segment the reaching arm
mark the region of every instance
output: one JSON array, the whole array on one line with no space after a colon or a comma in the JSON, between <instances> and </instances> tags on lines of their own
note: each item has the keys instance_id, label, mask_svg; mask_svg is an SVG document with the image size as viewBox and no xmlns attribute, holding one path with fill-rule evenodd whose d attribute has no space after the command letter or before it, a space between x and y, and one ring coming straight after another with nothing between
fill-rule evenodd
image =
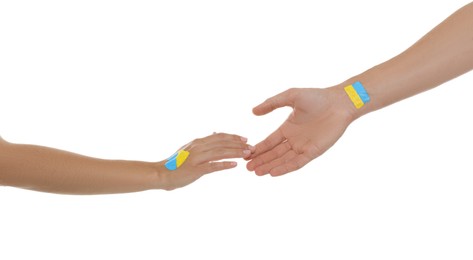
<instances>
[{"instance_id":1,"label":"reaching arm","mask_svg":"<svg viewBox=\"0 0 473 260\"><path fill-rule=\"evenodd\" d=\"M257 115L264 115L279 107L291 106L294 110L285 122L274 132L264 140L256 145L256 150L247 166L250 171L255 171L257 175L263 175L267 173L277 176L299 169L329 149L340 137L351 122L365 114L432 88L469 71L473 68L473 3L470 3L453 14L436 27L403 53L350 79L339 85L324 89L291 89L268 99L252 110ZM344 91L344 87L360 80L372 100L359 109L355 107Z\"/></svg>"},{"instance_id":2,"label":"reaching arm","mask_svg":"<svg viewBox=\"0 0 473 260\"><path fill-rule=\"evenodd\" d=\"M232 168L236 166L236 162L214 162L220 160L230 158L242 158L250 154L249 147L246 143L246 139L234 135L224 134L215 134L201 139L197 139L186 145L186 150L190 152L188 159L176 171L170 171L164 167L165 161L157 162L150 162L115 160L106 160L88 157L68 152L41 146L14 144L9 143L0 138L0 185L5 185L46 192L68 194L100 194L134 192L152 189L161 189L170 190L188 185L204 175L211 172Z\"/></svg>"},{"instance_id":3,"label":"reaching arm","mask_svg":"<svg viewBox=\"0 0 473 260\"><path fill-rule=\"evenodd\" d=\"M371 97L371 101L361 109L355 110L356 118L360 116L435 87L469 71L473 68L473 3L470 3L457 11L449 17L405 51L396 57L344 82L339 88L357 81L362 82Z\"/></svg>"}]
</instances>

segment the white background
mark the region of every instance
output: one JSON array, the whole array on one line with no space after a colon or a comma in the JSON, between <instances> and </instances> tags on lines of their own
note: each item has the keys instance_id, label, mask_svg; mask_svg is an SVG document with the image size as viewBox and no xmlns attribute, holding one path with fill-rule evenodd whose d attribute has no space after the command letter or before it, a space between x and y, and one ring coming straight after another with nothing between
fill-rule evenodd
<instances>
[{"instance_id":1,"label":"white background","mask_svg":"<svg viewBox=\"0 0 473 260\"><path fill-rule=\"evenodd\" d=\"M337 84L399 53L468 1L181 1L0 1L0 134L10 142L40 144L101 158L155 161L164 159L183 144L216 131L235 133L248 137L254 145L276 128L287 116L289 109L282 109L264 117L253 116L250 109L265 99L290 87L326 87ZM106 196L64 196L4 187L0 188L0 259L471 259L473 255L473 167L471 163L473 77L470 73L428 92L366 116L354 123L331 150L299 171L277 178L256 176L246 171L243 160L236 169L207 176L187 187L170 192L158 191Z\"/></svg>"}]
</instances>

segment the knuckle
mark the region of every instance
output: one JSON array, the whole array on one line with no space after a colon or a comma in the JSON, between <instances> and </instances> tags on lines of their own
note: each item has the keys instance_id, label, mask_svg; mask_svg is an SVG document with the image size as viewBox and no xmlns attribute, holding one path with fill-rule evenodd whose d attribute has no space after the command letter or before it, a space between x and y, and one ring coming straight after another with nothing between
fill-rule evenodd
<instances>
[{"instance_id":1,"label":"knuckle","mask_svg":"<svg viewBox=\"0 0 473 260\"><path fill-rule=\"evenodd\" d=\"M300 92L300 89L298 88L290 88L287 93L290 99L291 97L291 99L297 97Z\"/></svg>"}]
</instances>

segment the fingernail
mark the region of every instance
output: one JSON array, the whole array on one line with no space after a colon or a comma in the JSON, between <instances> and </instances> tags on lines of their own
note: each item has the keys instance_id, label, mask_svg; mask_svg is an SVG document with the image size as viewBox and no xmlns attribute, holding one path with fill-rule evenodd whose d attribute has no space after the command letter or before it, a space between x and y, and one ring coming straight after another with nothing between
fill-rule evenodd
<instances>
[{"instance_id":1,"label":"fingernail","mask_svg":"<svg viewBox=\"0 0 473 260\"><path fill-rule=\"evenodd\" d=\"M247 142L248 139L244 137L240 137L241 139L241 141L246 142Z\"/></svg>"},{"instance_id":2,"label":"fingernail","mask_svg":"<svg viewBox=\"0 0 473 260\"><path fill-rule=\"evenodd\" d=\"M236 166L237 164L237 162L230 162L231 167L232 166Z\"/></svg>"},{"instance_id":3,"label":"fingernail","mask_svg":"<svg viewBox=\"0 0 473 260\"><path fill-rule=\"evenodd\" d=\"M248 145L248 149L251 151L255 151L256 148L254 146L250 145Z\"/></svg>"},{"instance_id":4,"label":"fingernail","mask_svg":"<svg viewBox=\"0 0 473 260\"><path fill-rule=\"evenodd\" d=\"M243 154L247 155L251 154L251 151L249 150L245 150L244 149Z\"/></svg>"}]
</instances>

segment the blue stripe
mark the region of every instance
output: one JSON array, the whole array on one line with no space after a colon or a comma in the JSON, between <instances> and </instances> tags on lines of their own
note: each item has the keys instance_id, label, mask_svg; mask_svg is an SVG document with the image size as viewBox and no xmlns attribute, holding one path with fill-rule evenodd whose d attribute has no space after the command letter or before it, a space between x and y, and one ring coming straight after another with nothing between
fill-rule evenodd
<instances>
[{"instance_id":1,"label":"blue stripe","mask_svg":"<svg viewBox=\"0 0 473 260\"><path fill-rule=\"evenodd\" d=\"M177 168L176 158L173 158L165 163L165 167L169 170L176 170Z\"/></svg>"},{"instance_id":2,"label":"blue stripe","mask_svg":"<svg viewBox=\"0 0 473 260\"><path fill-rule=\"evenodd\" d=\"M167 159L167 163L166 161L165 166L168 170L176 170L177 168L177 164L176 159L178 155L178 152L175 153Z\"/></svg>"},{"instance_id":3,"label":"blue stripe","mask_svg":"<svg viewBox=\"0 0 473 260\"><path fill-rule=\"evenodd\" d=\"M366 103L370 101L370 98L368 94L361 83L358 81L352 84L352 85L355 90L356 91L363 102Z\"/></svg>"}]
</instances>

